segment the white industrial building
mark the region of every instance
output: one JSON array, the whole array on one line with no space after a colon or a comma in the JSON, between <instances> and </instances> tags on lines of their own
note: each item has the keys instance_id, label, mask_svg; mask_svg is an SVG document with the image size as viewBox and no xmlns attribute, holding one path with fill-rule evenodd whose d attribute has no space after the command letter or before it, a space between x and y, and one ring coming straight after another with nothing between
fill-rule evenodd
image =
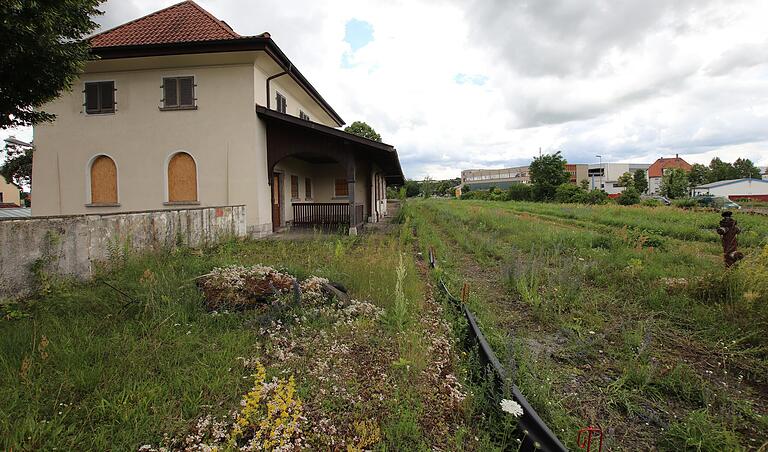
<instances>
[{"instance_id":1,"label":"white industrial building","mask_svg":"<svg viewBox=\"0 0 768 452\"><path fill-rule=\"evenodd\" d=\"M694 188L694 195L711 195L719 197L727 197L733 200L743 198L768 199L768 179L745 178L743 179L725 180L702 185L698 186Z\"/></svg>"}]
</instances>

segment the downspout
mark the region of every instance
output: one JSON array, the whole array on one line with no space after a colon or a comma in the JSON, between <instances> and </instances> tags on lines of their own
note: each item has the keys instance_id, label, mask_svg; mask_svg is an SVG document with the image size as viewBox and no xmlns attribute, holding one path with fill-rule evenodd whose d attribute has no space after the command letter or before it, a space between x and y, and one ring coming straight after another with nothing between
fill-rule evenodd
<instances>
[{"instance_id":1,"label":"downspout","mask_svg":"<svg viewBox=\"0 0 768 452\"><path fill-rule=\"evenodd\" d=\"M266 107L270 110L270 84L271 80L275 79L284 75L289 74L292 68L292 64L289 64L287 70L281 72L268 77L266 80Z\"/></svg>"}]
</instances>

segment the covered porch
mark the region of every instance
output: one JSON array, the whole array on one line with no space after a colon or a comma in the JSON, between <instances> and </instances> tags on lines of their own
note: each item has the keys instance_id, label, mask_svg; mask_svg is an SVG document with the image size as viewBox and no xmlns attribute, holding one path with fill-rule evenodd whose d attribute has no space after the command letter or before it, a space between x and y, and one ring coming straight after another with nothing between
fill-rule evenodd
<instances>
[{"instance_id":1,"label":"covered porch","mask_svg":"<svg viewBox=\"0 0 768 452\"><path fill-rule=\"evenodd\" d=\"M392 184L402 185L404 180L396 150L392 146L353 135L336 129L257 106L257 115L266 124L268 172L271 191L273 232L283 228L300 227L348 230L350 234L356 234L365 223L381 221L387 213L386 186Z\"/></svg>"}]
</instances>

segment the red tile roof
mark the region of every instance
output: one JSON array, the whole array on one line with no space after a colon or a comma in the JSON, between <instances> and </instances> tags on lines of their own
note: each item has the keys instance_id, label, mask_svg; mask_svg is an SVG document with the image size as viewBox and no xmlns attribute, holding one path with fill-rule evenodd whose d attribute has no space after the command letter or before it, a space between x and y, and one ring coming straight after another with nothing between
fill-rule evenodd
<instances>
[{"instance_id":1,"label":"red tile roof","mask_svg":"<svg viewBox=\"0 0 768 452\"><path fill-rule=\"evenodd\" d=\"M182 2L98 34L90 38L91 46L95 48L155 44L162 44L222 40L242 38L224 22L216 18L193 1L188 0Z\"/></svg>"},{"instance_id":2,"label":"red tile roof","mask_svg":"<svg viewBox=\"0 0 768 452\"><path fill-rule=\"evenodd\" d=\"M671 158L660 158L649 167L648 172L649 178L657 178L662 177L664 169L671 168L675 168L682 169L687 172L691 170L692 166L683 159L678 156Z\"/></svg>"}]
</instances>

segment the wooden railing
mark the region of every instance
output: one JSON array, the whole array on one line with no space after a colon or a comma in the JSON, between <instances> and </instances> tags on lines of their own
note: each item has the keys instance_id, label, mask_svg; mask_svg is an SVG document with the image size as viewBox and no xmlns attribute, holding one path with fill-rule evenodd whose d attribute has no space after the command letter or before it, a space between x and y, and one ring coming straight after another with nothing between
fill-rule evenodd
<instances>
[{"instance_id":1,"label":"wooden railing","mask_svg":"<svg viewBox=\"0 0 768 452\"><path fill-rule=\"evenodd\" d=\"M350 225L350 205L347 203L292 203L293 209L293 226L332 225ZM364 206L358 203L355 207L355 226L364 222Z\"/></svg>"}]
</instances>

